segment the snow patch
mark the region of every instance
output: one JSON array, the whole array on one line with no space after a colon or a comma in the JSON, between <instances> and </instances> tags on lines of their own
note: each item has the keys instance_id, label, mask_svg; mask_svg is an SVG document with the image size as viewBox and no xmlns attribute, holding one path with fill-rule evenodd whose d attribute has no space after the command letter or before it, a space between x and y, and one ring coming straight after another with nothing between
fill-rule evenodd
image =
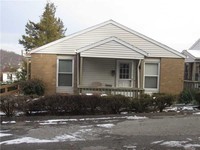
<instances>
[{"instance_id":1,"label":"snow patch","mask_svg":"<svg viewBox=\"0 0 200 150\"><path fill-rule=\"evenodd\" d=\"M3 144L9 145L14 144L31 143L48 143L57 142L72 141L83 141L84 139L71 135L65 134L64 135L56 136L55 138L51 139L40 139L29 137L25 137L17 139L10 140L6 141L0 142L0 145Z\"/></svg>"},{"instance_id":2,"label":"snow patch","mask_svg":"<svg viewBox=\"0 0 200 150\"><path fill-rule=\"evenodd\" d=\"M100 127L107 128L111 128L116 125L112 124L98 124L95 126Z\"/></svg>"},{"instance_id":3,"label":"snow patch","mask_svg":"<svg viewBox=\"0 0 200 150\"><path fill-rule=\"evenodd\" d=\"M165 140L161 140L159 141L155 141L150 144L158 144L163 142Z\"/></svg>"},{"instance_id":4,"label":"snow patch","mask_svg":"<svg viewBox=\"0 0 200 150\"><path fill-rule=\"evenodd\" d=\"M80 129L79 132L84 133L92 131L92 129Z\"/></svg>"},{"instance_id":5,"label":"snow patch","mask_svg":"<svg viewBox=\"0 0 200 150\"><path fill-rule=\"evenodd\" d=\"M126 145L122 147L125 147L123 148L129 149L136 150L136 146L127 145L126 147Z\"/></svg>"},{"instance_id":6,"label":"snow patch","mask_svg":"<svg viewBox=\"0 0 200 150\"><path fill-rule=\"evenodd\" d=\"M3 137L7 136L11 136L13 134L4 133L0 133L0 138Z\"/></svg>"},{"instance_id":7,"label":"snow patch","mask_svg":"<svg viewBox=\"0 0 200 150\"><path fill-rule=\"evenodd\" d=\"M55 142L55 140L50 140L42 139L38 139L30 137L22 137L24 138L15 139L6 141L0 142L0 144L8 144L6 145L14 144L29 143L44 143Z\"/></svg>"},{"instance_id":8,"label":"snow patch","mask_svg":"<svg viewBox=\"0 0 200 150\"><path fill-rule=\"evenodd\" d=\"M0 116L5 116L6 114L4 112L0 111Z\"/></svg>"},{"instance_id":9,"label":"snow patch","mask_svg":"<svg viewBox=\"0 0 200 150\"><path fill-rule=\"evenodd\" d=\"M2 124L15 124L17 122L15 121L2 121Z\"/></svg>"},{"instance_id":10,"label":"snow patch","mask_svg":"<svg viewBox=\"0 0 200 150\"><path fill-rule=\"evenodd\" d=\"M178 110L178 108L176 107L168 107L163 110L165 112L177 112Z\"/></svg>"},{"instance_id":11,"label":"snow patch","mask_svg":"<svg viewBox=\"0 0 200 150\"><path fill-rule=\"evenodd\" d=\"M184 144L188 142L189 141L167 141L160 144L161 145L162 145L170 147L183 147L182 143L183 144Z\"/></svg>"},{"instance_id":12,"label":"snow patch","mask_svg":"<svg viewBox=\"0 0 200 150\"><path fill-rule=\"evenodd\" d=\"M59 141L57 142L62 141L83 141L84 139L71 135L65 134L63 135L57 136L51 141L57 141L55 142Z\"/></svg>"},{"instance_id":13,"label":"snow patch","mask_svg":"<svg viewBox=\"0 0 200 150\"><path fill-rule=\"evenodd\" d=\"M200 147L200 144L187 144L183 146L185 149L190 149L196 147Z\"/></svg>"},{"instance_id":14,"label":"snow patch","mask_svg":"<svg viewBox=\"0 0 200 150\"><path fill-rule=\"evenodd\" d=\"M134 120L143 119L147 119L147 117L141 117L134 115L136 116L127 116L113 117L109 117L93 118L89 118L73 119L54 119L50 120L36 121L34 122L38 122L41 125L50 125L63 124L67 124L67 122L69 122L74 121L72 122L81 121L91 121L106 120L112 120L113 122L113 119L125 119ZM26 121L24 122L29 122L27 121Z\"/></svg>"},{"instance_id":15,"label":"snow patch","mask_svg":"<svg viewBox=\"0 0 200 150\"><path fill-rule=\"evenodd\" d=\"M79 121L76 119L55 119L51 120L39 121L39 124L42 125L49 125L62 124L67 124L68 121Z\"/></svg>"},{"instance_id":16,"label":"snow patch","mask_svg":"<svg viewBox=\"0 0 200 150\"><path fill-rule=\"evenodd\" d=\"M196 112L198 113L192 113L195 115L200 115L200 112Z\"/></svg>"},{"instance_id":17,"label":"snow patch","mask_svg":"<svg viewBox=\"0 0 200 150\"><path fill-rule=\"evenodd\" d=\"M126 119L133 120L146 119L148 117L144 117L132 116L127 116Z\"/></svg>"},{"instance_id":18,"label":"snow patch","mask_svg":"<svg viewBox=\"0 0 200 150\"><path fill-rule=\"evenodd\" d=\"M181 109L184 111L194 111L194 108L191 106L185 106Z\"/></svg>"}]
</instances>

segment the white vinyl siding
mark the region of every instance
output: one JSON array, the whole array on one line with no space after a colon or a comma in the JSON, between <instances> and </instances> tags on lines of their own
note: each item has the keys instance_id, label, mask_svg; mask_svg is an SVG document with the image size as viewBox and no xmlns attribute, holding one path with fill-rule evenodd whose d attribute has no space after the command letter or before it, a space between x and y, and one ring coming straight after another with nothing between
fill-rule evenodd
<instances>
[{"instance_id":1,"label":"white vinyl siding","mask_svg":"<svg viewBox=\"0 0 200 150\"><path fill-rule=\"evenodd\" d=\"M98 82L99 83L103 86L109 85L114 87L115 85L115 75L112 75L112 71L114 70L115 72L116 67L115 63L115 59L110 59L92 58L83 58L83 74L82 81L81 85L88 86L92 86L93 84Z\"/></svg>"},{"instance_id":2,"label":"white vinyl siding","mask_svg":"<svg viewBox=\"0 0 200 150\"><path fill-rule=\"evenodd\" d=\"M111 41L109 42L104 44L81 52L81 56L84 57L90 57L107 58L118 58L125 59L123 58L130 59L143 59L144 57L143 55L123 45L122 44L115 41Z\"/></svg>"},{"instance_id":3,"label":"white vinyl siding","mask_svg":"<svg viewBox=\"0 0 200 150\"><path fill-rule=\"evenodd\" d=\"M160 62L157 60L149 60L145 62L144 71L144 87L145 91L150 92L158 92L159 90L159 83L160 67Z\"/></svg>"},{"instance_id":4,"label":"white vinyl siding","mask_svg":"<svg viewBox=\"0 0 200 150\"><path fill-rule=\"evenodd\" d=\"M149 53L149 57L165 57L182 58L176 54L165 49L149 41L122 28L110 23L110 24L105 25L95 29L89 31L78 35L73 37L51 45L44 48L34 53L38 53L67 54L75 54L76 50L89 45L93 43L95 43L106 38L114 36L120 39Z\"/></svg>"},{"instance_id":5,"label":"white vinyl siding","mask_svg":"<svg viewBox=\"0 0 200 150\"><path fill-rule=\"evenodd\" d=\"M73 56L58 56L57 61L57 85L56 92L59 93L73 93L73 84L74 68L74 60Z\"/></svg>"}]
</instances>

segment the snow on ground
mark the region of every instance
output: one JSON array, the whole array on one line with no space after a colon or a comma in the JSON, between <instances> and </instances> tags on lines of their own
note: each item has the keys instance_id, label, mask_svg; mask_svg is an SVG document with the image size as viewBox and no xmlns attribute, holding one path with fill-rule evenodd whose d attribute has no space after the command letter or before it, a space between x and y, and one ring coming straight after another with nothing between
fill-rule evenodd
<instances>
[{"instance_id":1,"label":"snow on ground","mask_svg":"<svg viewBox=\"0 0 200 150\"><path fill-rule=\"evenodd\" d=\"M194 105L188 104L189 105L181 104L176 104L176 105L168 107L167 107L162 111L167 112L175 112L179 113L181 111L195 111L199 109L197 109L198 105Z\"/></svg>"},{"instance_id":2,"label":"snow on ground","mask_svg":"<svg viewBox=\"0 0 200 150\"><path fill-rule=\"evenodd\" d=\"M158 144L163 142L165 140L161 140L159 141L155 141L150 144Z\"/></svg>"},{"instance_id":3,"label":"snow on ground","mask_svg":"<svg viewBox=\"0 0 200 150\"><path fill-rule=\"evenodd\" d=\"M71 122L82 121L91 121L106 120L121 119L137 120L140 119L147 119L147 117L141 117L134 115L136 116L125 116L113 117L109 117L93 118L89 118L73 119L55 119L49 120L37 121L35 122L39 122L40 125L48 125L63 124L67 124L67 122ZM28 122L30 121L26 121L24 122Z\"/></svg>"},{"instance_id":4,"label":"snow on ground","mask_svg":"<svg viewBox=\"0 0 200 150\"><path fill-rule=\"evenodd\" d=\"M148 118L146 117L139 117L135 115L136 116L127 116L126 119L133 120L146 119Z\"/></svg>"},{"instance_id":5,"label":"snow on ground","mask_svg":"<svg viewBox=\"0 0 200 150\"><path fill-rule=\"evenodd\" d=\"M111 128L116 125L112 124L98 124L95 126L100 127L107 128Z\"/></svg>"},{"instance_id":6,"label":"snow on ground","mask_svg":"<svg viewBox=\"0 0 200 150\"><path fill-rule=\"evenodd\" d=\"M44 143L55 142L55 140L40 139L38 139L30 137L24 137L22 138L16 139L4 141L2 142L0 142L0 146L2 144L8 144L6 145L14 144L29 143Z\"/></svg>"},{"instance_id":7,"label":"snow on ground","mask_svg":"<svg viewBox=\"0 0 200 150\"><path fill-rule=\"evenodd\" d=\"M15 124L17 122L15 121L2 121L2 124Z\"/></svg>"},{"instance_id":8,"label":"snow on ground","mask_svg":"<svg viewBox=\"0 0 200 150\"><path fill-rule=\"evenodd\" d=\"M3 137L7 136L11 136L13 134L3 133L0 131L0 138Z\"/></svg>"},{"instance_id":9,"label":"snow on ground","mask_svg":"<svg viewBox=\"0 0 200 150\"><path fill-rule=\"evenodd\" d=\"M183 147L182 143L183 144L184 144L188 142L189 141L166 141L162 143L159 145L163 145L169 147Z\"/></svg>"},{"instance_id":10,"label":"snow on ground","mask_svg":"<svg viewBox=\"0 0 200 150\"><path fill-rule=\"evenodd\" d=\"M181 109L184 111L194 111L195 109L191 106L185 106Z\"/></svg>"},{"instance_id":11,"label":"snow on ground","mask_svg":"<svg viewBox=\"0 0 200 150\"><path fill-rule=\"evenodd\" d=\"M0 142L0 145L3 144L9 145L12 144L30 143L48 143L57 142L72 141L81 141L85 140L79 137L76 137L73 133L73 135L68 134L64 134L62 135L57 136L52 139L41 139L29 137L25 137L11 140L7 140L7 141Z\"/></svg>"},{"instance_id":12,"label":"snow on ground","mask_svg":"<svg viewBox=\"0 0 200 150\"><path fill-rule=\"evenodd\" d=\"M158 144L162 146L171 147L171 148L174 147L188 149L198 148L196 147L200 148L200 144L193 144L187 143L193 140L189 138L186 139L189 141L162 141L164 140L159 141L155 141L150 144Z\"/></svg>"},{"instance_id":13,"label":"snow on ground","mask_svg":"<svg viewBox=\"0 0 200 150\"><path fill-rule=\"evenodd\" d=\"M0 116L5 116L6 114L4 112L0 111Z\"/></svg>"},{"instance_id":14,"label":"snow on ground","mask_svg":"<svg viewBox=\"0 0 200 150\"><path fill-rule=\"evenodd\" d=\"M3 133L5 132L9 132L9 130L0 130L0 138L3 137L7 136L11 136L13 134Z\"/></svg>"},{"instance_id":15,"label":"snow on ground","mask_svg":"<svg viewBox=\"0 0 200 150\"><path fill-rule=\"evenodd\" d=\"M200 112L196 112L198 113L192 113L195 115L200 115Z\"/></svg>"},{"instance_id":16,"label":"snow on ground","mask_svg":"<svg viewBox=\"0 0 200 150\"><path fill-rule=\"evenodd\" d=\"M129 150L129 149L132 150L136 150L136 146L128 145L124 145L126 146L122 146L125 148Z\"/></svg>"}]
</instances>

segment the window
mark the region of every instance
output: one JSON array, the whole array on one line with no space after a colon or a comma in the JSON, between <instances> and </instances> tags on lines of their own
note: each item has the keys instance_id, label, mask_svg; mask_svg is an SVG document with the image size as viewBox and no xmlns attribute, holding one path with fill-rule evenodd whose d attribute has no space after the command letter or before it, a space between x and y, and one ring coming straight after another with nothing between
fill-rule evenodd
<instances>
[{"instance_id":1,"label":"window","mask_svg":"<svg viewBox=\"0 0 200 150\"><path fill-rule=\"evenodd\" d=\"M73 75L72 70L73 70L72 67L72 60L66 59L59 59L58 70L58 86L72 86L72 73Z\"/></svg>"},{"instance_id":2,"label":"window","mask_svg":"<svg viewBox=\"0 0 200 150\"><path fill-rule=\"evenodd\" d=\"M120 66L119 71L119 78L122 79L130 79L130 63L120 63L120 64L119 68Z\"/></svg>"},{"instance_id":3,"label":"window","mask_svg":"<svg viewBox=\"0 0 200 150\"><path fill-rule=\"evenodd\" d=\"M158 87L159 69L158 71L159 65L158 63L145 63L145 81L144 88L157 89Z\"/></svg>"}]
</instances>

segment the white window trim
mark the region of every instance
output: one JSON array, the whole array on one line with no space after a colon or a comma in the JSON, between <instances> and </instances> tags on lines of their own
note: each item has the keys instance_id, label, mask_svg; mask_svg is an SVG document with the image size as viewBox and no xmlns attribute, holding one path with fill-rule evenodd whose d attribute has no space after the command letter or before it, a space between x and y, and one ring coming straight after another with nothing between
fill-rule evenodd
<instances>
[{"instance_id":1,"label":"white window trim","mask_svg":"<svg viewBox=\"0 0 200 150\"><path fill-rule=\"evenodd\" d=\"M158 59L147 59L149 60L145 60L144 63L144 68L143 73L144 71L143 79L144 83L143 81L143 88L144 88L146 92L150 92L154 93L155 92L159 92L160 78L160 60ZM145 75L145 68L146 64L150 64L148 63L157 64L158 64L158 75ZM145 78L146 76L149 77L147 76L152 77L157 77L157 88L145 88Z\"/></svg>"},{"instance_id":2,"label":"white window trim","mask_svg":"<svg viewBox=\"0 0 200 150\"><path fill-rule=\"evenodd\" d=\"M72 56L58 56L57 59L57 65L56 80L56 87L63 88L61 87L66 88L66 87L73 88L74 86L74 57ZM72 86L58 86L58 81L59 67L59 60L72 60Z\"/></svg>"}]
</instances>

